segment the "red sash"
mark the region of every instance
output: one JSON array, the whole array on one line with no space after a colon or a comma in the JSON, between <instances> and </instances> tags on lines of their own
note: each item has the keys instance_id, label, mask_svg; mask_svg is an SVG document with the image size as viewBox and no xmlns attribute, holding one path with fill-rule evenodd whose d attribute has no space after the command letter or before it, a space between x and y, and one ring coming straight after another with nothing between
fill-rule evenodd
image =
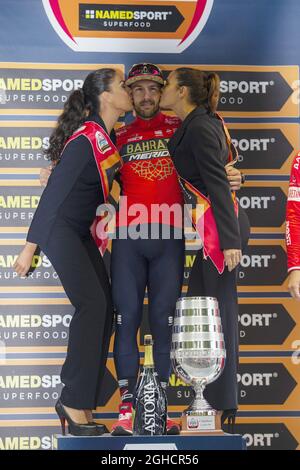
<instances>
[{"instance_id":1,"label":"red sash","mask_svg":"<svg viewBox=\"0 0 300 470\"><path fill-rule=\"evenodd\" d=\"M100 125L93 121L87 121L68 139L67 144L81 135L85 135L90 142L93 150L93 153L100 177L105 203L106 202L116 173L123 164L122 160L115 146L108 135Z\"/></svg>"},{"instance_id":2,"label":"red sash","mask_svg":"<svg viewBox=\"0 0 300 470\"><path fill-rule=\"evenodd\" d=\"M115 175L123 164L123 162L115 146L108 135L100 125L93 121L87 121L68 139L67 144L81 135L85 135L92 147L94 157L98 170L105 202L107 202L113 183ZM94 238L103 255L108 245L108 238L105 236L106 228L101 222L102 217L96 217L97 223L93 223L92 233L95 229L97 234L93 233Z\"/></svg>"}]
</instances>

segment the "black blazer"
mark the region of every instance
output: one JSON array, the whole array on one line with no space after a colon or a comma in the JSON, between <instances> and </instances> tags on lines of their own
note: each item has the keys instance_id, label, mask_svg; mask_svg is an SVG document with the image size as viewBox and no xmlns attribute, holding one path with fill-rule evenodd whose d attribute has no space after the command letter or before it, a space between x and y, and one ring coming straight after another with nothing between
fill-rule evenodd
<instances>
[{"instance_id":1,"label":"black blazer","mask_svg":"<svg viewBox=\"0 0 300 470\"><path fill-rule=\"evenodd\" d=\"M197 189L210 198L219 236L221 249L241 249L239 226L235 212L229 184L224 166L227 162L229 150L221 121L212 113L208 112L206 108L200 106L191 112L185 119L180 127L169 141L168 147L175 166L180 176L188 181Z\"/></svg>"},{"instance_id":2,"label":"black blazer","mask_svg":"<svg viewBox=\"0 0 300 470\"><path fill-rule=\"evenodd\" d=\"M29 229L27 237L27 241L37 244L43 249L46 245L51 234L51 231L55 223L61 220L65 222L81 236L85 236L89 234L91 225L95 217L97 208L104 200L99 174L95 160L92 147L89 141L83 134L65 146L59 162L52 172L47 185L42 195ZM106 130L103 121L97 116L92 116L87 119L97 122Z\"/></svg>"}]
</instances>

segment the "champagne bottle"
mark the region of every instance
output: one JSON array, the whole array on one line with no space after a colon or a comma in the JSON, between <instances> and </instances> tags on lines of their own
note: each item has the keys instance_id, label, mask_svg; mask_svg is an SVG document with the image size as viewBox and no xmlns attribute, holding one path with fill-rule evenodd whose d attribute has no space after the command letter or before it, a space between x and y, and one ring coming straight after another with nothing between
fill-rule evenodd
<instances>
[{"instance_id":1,"label":"champagne bottle","mask_svg":"<svg viewBox=\"0 0 300 470\"><path fill-rule=\"evenodd\" d=\"M140 376L135 399L135 414L133 430L135 435L159 435L166 434L167 405L166 394L160 384L157 373L155 371L153 357L153 343L151 335L146 335L144 339L145 349L145 358L142 372Z\"/></svg>"}]
</instances>

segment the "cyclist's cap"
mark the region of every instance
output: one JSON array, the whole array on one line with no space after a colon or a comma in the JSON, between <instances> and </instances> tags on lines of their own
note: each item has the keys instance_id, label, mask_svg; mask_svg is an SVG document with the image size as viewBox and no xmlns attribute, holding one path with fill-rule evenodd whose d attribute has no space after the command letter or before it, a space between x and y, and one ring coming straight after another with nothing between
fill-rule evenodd
<instances>
[{"instance_id":1,"label":"cyclist's cap","mask_svg":"<svg viewBox=\"0 0 300 470\"><path fill-rule=\"evenodd\" d=\"M162 72L159 67L151 63L139 63L133 65L130 70L126 82L126 86L130 86L134 83L140 80L151 80L156 82L164 86L164 80Z\"/></svg>"}]
</instances>

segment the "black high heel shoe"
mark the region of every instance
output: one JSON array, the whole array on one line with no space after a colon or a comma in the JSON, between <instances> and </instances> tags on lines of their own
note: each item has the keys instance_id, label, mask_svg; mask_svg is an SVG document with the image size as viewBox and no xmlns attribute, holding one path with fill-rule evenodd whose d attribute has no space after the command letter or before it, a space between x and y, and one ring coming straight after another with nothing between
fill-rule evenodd
<instances>
[{"instance_id":1,"label":"black high heel shoe","mask_svg":"<svg viewBox=\"0 0 300 470\"><path fill-rule=\"evenodd\" d=\"M59 399L55 405L55 409L60 419L62 430L62 434L65 435L65 422L67 421L68 425L69 433L75 436L99 436L104 433L100 431L95 423L79 424L73 421L65 409L60 399Z\"/></svg>"},{"instance_id":2,"label":"black high heel shoe","mask_svg":"<svg viewBox=\"0 0 300 470\"><path fill-rule=\"evenodd\" d=\"M96 421L92 421L88 423L91 424L95 425L98 430L99 431L101 435L107 433L109 433L108 429L105 424L99 423L94 422Z\"/></svg>"},{"instance_id":3,"label":"black high heel shoe","mask_svg":"<svg viewBox=\"0 0 300 470\"><path fill-rule=\"evenodd\" d=\"M88 417L87 419L89 424L92 424L97 426L97 429L102 433L100 434L109 433L108 429L105 424L101 423L96 423L93 419L93 415L91 420L88 420ZM91 413L92 415L92 410ZM87 415L85 416L87 417Z\"/></svg>"}]
</instances>

